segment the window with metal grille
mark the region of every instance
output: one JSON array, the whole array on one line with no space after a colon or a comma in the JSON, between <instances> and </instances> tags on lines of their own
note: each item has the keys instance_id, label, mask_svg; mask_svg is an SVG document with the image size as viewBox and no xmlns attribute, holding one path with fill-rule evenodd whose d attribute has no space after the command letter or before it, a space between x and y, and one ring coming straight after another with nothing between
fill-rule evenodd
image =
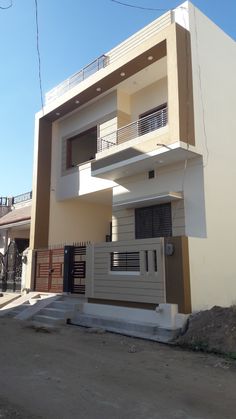
<instances>
[{"instance_id":1,"label":"window with metal grille","mask_svg":"<svg viewBox=\"0 0 236 419\"><path fill-rule=\"evenodd\" d=\"M165 237L172 236L172 227L171 206L170 202L163 204L159 204L159 205L142 208L135 208L135 235L136 239L150 238L159 237Z\"/></svg>"},{"instance_id":2,"label":"window with metal grille","mask_svg":"<svg viewBox=\"0 0 236 419\"><path fill-rule=\"evenodd\" d=\"M110 255L111 267L111 271L131 271L129 272L135 271L139 271L140 269L140 263L139 252L112 252Z\"/></svg>"}]
</instances>

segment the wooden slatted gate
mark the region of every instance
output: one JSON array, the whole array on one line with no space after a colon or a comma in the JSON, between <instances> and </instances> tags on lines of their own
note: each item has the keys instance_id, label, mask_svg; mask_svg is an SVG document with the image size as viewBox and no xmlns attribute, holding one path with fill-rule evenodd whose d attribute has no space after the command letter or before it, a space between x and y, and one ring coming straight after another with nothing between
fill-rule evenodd
<instances>
[{"instance_id":1,"label":"wooden slatted gate","mask_svg":"<svg viewBox=\"0 0 236 419\"><path fill-rule=\"evenodd\" d=\"M35 290L43 292L53 292L58 293L63 292L63 284L64 262L64 248L54 249L36 250L36 261L35 284Z\"/></svg>"},{"instance_id":2,"label":"wooden slatted gate","mask_svg":"<svg viewBox=\"0 0 236 419\"><path fill-rule=\"evenodd\" d=\"M36 250L35 286L34 287L35 291L46 292L56 292L54 293L66 292L80 294L85 294L86 261L86 248L85 244L80 246L65 246L64 248L54 249Z\"/></svg>"}]
</instances>

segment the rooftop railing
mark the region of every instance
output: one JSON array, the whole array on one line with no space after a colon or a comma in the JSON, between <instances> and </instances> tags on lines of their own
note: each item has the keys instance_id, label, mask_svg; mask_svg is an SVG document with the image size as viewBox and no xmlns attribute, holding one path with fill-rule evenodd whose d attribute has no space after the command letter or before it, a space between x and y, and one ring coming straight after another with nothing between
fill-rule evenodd
<instances>
[{"instance_id":1,"label":"rooftop railing","mask_svg":"<svg viewBox=\"0 0 236 419\"><path fill-rule=\"evenodd\" d=\"M101 69L105 67L108 63L108 57L104 55L102 55L82 69L64 81L48 92L46 93L45 98L45 104L47 105L58 97L62 95L69 90Z\"/></svg>"},{"instance_id":2,"label":"rooftop railing","mask_svg":"<svg viewBox=\"0 0 236 419\"><path fill-rule=\"evenodd\" d=\"M170 10L157 19L127 39L111 50L105 55L102 55L89 64L81 70L70 77L45 94L45 104L47 105L84 80L103 68L110 64L112 64L118 60L126 54L133 50L149 38L155 35L161 31L166 27L172 23L172 15Z\"/></svg>"},{"instance_id":3,"label":"rooftop railing","mask_svg":"<svg viewBox=\"0 0 236 419\"><path fill-rule=\"evenodd\" d=\"M168 108L166 107L153 113L129 124L103 137L98 138L97 143L97 151L100 152L111 148L140 136L144 135L148 133L159 129L167 125L168 121Z\"/></svg>"},{"instance_id":4,"label":"rooftop railing","mask_svg":"<svg viewBox=\"0 0 236 419\"><path fill-rule=\"evenodd\" d=\"M27 201L32 199L32 191L29 192L15 196L13 197L12 202L13 205L16 204Z\"/></svg>"}]
</instances>

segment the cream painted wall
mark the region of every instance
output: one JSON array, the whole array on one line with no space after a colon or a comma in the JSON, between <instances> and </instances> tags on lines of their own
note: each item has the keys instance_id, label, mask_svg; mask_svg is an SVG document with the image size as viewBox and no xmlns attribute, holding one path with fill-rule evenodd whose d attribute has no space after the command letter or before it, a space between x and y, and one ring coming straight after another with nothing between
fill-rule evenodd
<instances>
[{"instance_id":1,"label":"cream painted wall","mask_svg":"<svg viewBox=\"0 0 236 419\"><path fill-rule=\"evenodd\" d=\"M198 202L199 209L206 213L207 237L202 239L190 237L189 241L191 289L193 310L208 308L216 304L226 306L236 303L236 265L235 261L236 241L236 195L235 191L236 171L235 159L236 151L236 143L235 139L236 127L235 111L236 107L236 49L235 42L190 3L189 8L193 73L194 104L195 116L195 130L196 146L203 151L204 159L203 177L205 193L205 209L202 201Z\"/></svg>"},{"instance_id":2,"label":"cream painted wall","mask_svg":"<svg viewBox=\"0 0 236 419\"><path fill-rule=\"evenodd\" d=\"M12 240L16 238L18 238L29 239L30 233L29 226L28 228L23 230L24 229L13 229L9 230L9 239Z\"/></svg>"},{"instance_id":3,"label":"cream painted wall","mask_svg":"<svg viewBox=\"0 0 236 419\"><path fill-rule=\"evenodd\" d=\"M104 122L100 124L99 123L98 136L101 137L106 136L111 133L112 133L117 130L118 126L117 125L117 117L116 117L109 119L110 120Z\"/></svg>"},{"instance_id":4,"label":"cream painted wall","mask_svg":"<svg viewBox=\"0 0 236 419\"><path fill-rule=\"evenodd\" d=\"M49 245L68 244L73 244L73 242L88 241L95 242L105 241L105 237L109 232L109 225L112 216L111 211L111 206L98 204L79 199L64 201L66 202L56 202L55 196L51 193L50 208L49 239Z\"/></svg>"},{"instance_id":5,"label":"cream painted wall","mask_svg":"<svg viewBox=\"0 0 236 419\"><path fill-rule=\"evenodd\" d=\"M118 110L123 112L127 114L131 114L131 97L128 93L123 91L119 89L118 88L117 95L117 108Z\"/></svg>"},{"instance_id":6,"label":"cream painted wall","mask_svg":"<svg viewBox=\"0 0 236 419\"><path fill-rule=\"evenodd\" d=\"M167 79L166 77L140 90L131 96L131 120L134 121L139 119L140 114L144 113L149 110L153 109L166 102L167 102Z\"/></svg>"}]
</instances>

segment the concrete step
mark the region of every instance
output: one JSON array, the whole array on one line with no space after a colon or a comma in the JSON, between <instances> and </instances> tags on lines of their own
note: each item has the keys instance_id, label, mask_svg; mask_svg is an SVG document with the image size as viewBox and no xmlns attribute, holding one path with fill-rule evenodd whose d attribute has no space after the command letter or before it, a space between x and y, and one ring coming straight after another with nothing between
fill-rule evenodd
<instances>
[{"instance_id":1,"label":"concrete step","mask_svg":"<svg viewBox=\"0 0 236 419\"><path fill-rule=\"evenodd\" d=\"M61 325L66 324L66 320L64 319L51 316L38 314L32 318L32 322L35 323L39 323L43 325Z\"/></svg>"},{"instance_id":2,"label":"concrete step","mask_svg":"<svg viewBox=\"0 0 236 419\"><path fill-rule=\"evenodd\" d=\"M138 322L126 321L122 319L115 319L113 318L89 315L89 314L78 313L75 317L71 322L71 324L88 327L97 328L102 328L108 331L114 332L130 336L140 337L141 338L148 339L161 342L169 342L176 338L179 333L179 329L166 329L162 328L155 324L151 323L142 323Z\"/></svg>"},{"instance_id":3,"label":"concrete step","mask_svg":"<svg viewBox=\"0 0 236 419\"><path fill-rule=\"evenodd\" d=\"M59 318L66 319L70 318L74 316L74 310L68 309L55 308L50 306L51 307L48 307L41 309L39 314L42 315Z\"/></svg>"},{"instance_id":4,"label":"concrete step","mask_svg":"<svg viewBox=\"0 0 236 419\"><path fill-rule=\"evenodd\" d=\"M9 317L14 317L25 310L25 309L29 307L31 305L28 303L23 303L25 304L18 305L10 309L6 312L6 315Z\"/></svg>"},{"instance_id":5,"label":"concrete step","mask_svg":"<svg viewBox=\"0 0 236 419\"><path fill-rule=\"evenodd\" d=\"M50 308L53 308L58 309L71 311L72 310L76 310L80 308L82 303L76 302L73 301L73 302L66 301L66 302L62 300L58 300L56 301L55 301L50 304Z\"/></svg>"}]
</instances>

